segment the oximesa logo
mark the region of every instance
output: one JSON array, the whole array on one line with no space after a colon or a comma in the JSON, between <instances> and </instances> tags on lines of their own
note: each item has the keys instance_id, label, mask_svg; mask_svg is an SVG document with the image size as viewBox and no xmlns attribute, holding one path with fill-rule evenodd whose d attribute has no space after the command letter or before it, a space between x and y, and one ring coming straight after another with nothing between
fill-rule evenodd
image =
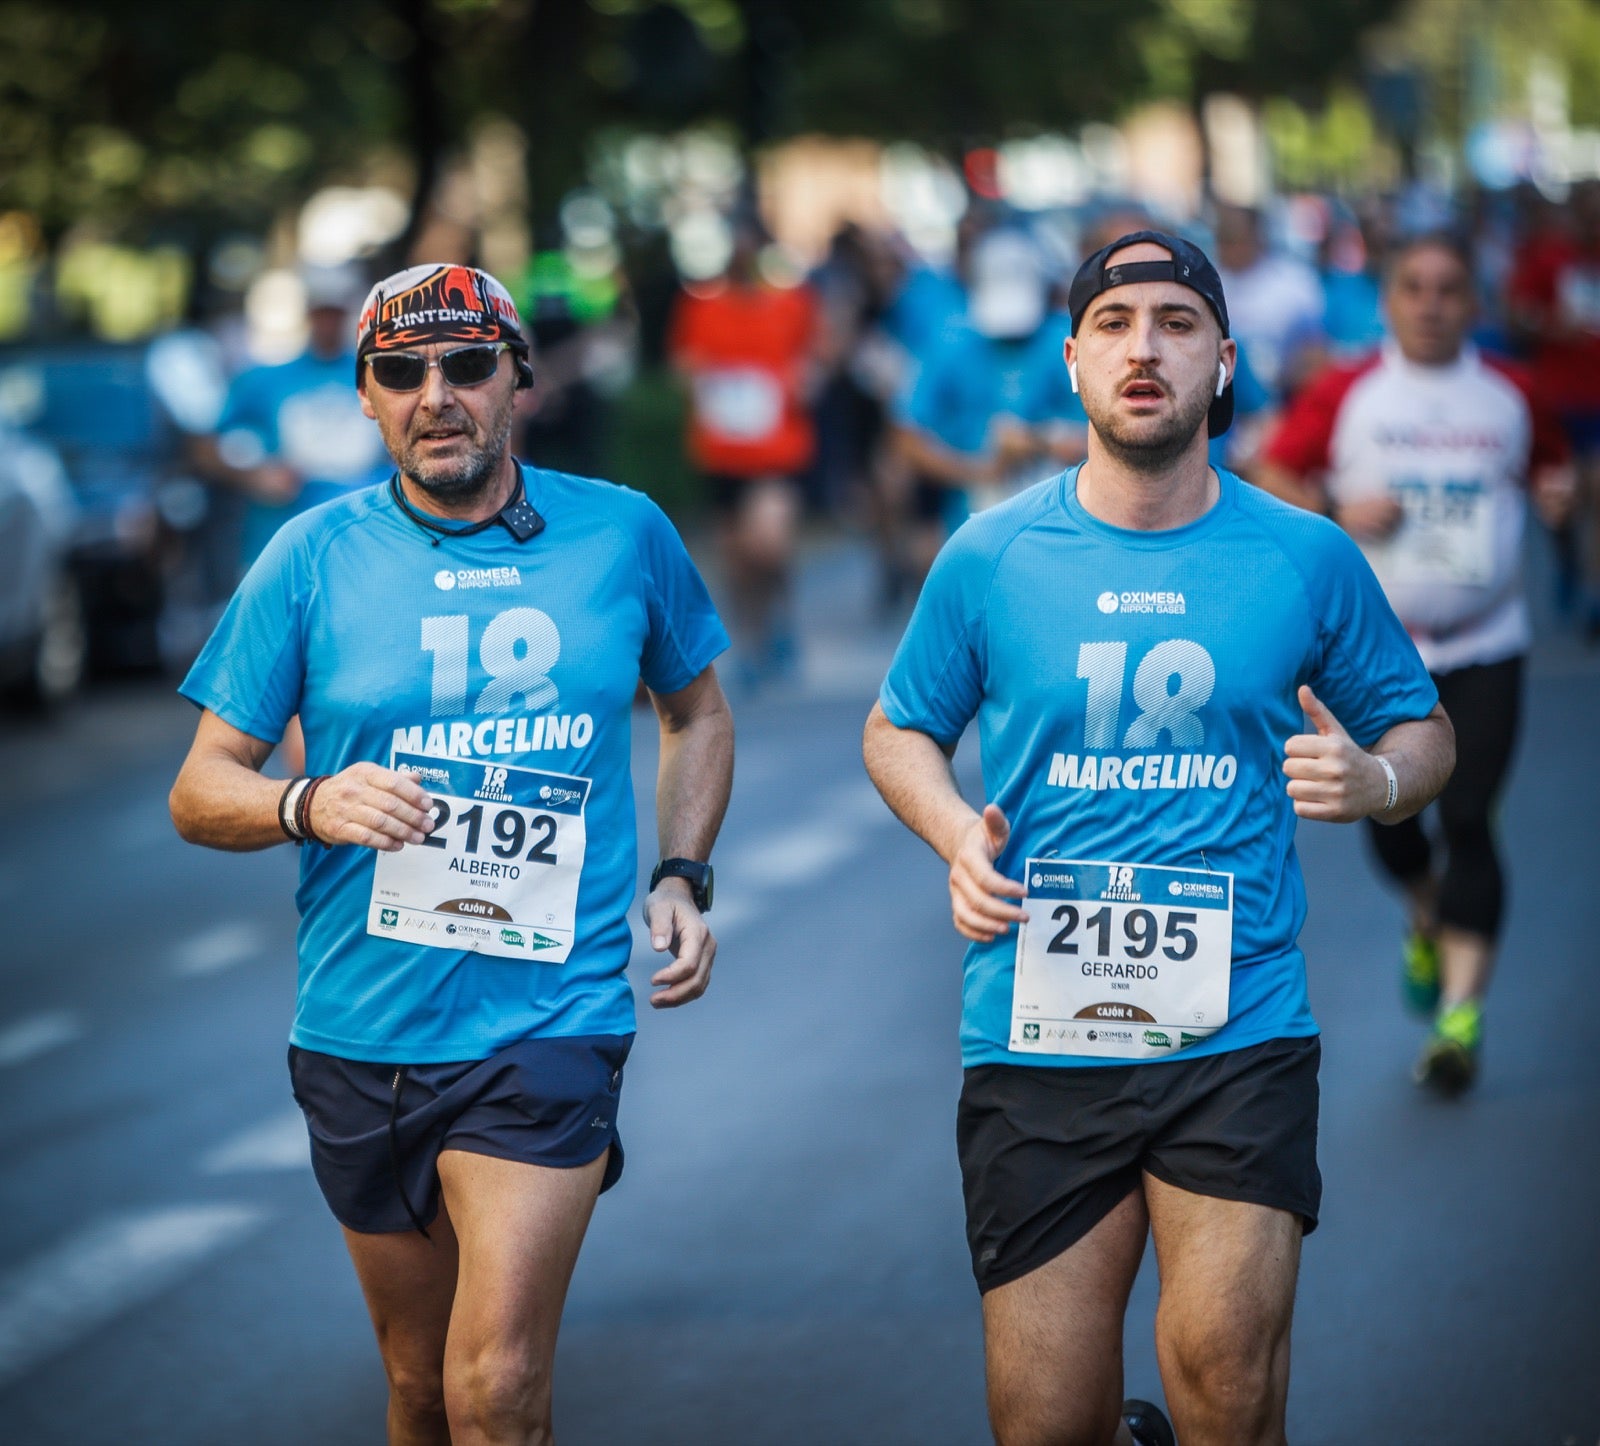
<instances>
[{"instance_id":1,"label":"oximesa logo","mask_svg":"<svg viewBox=\"0 0 1600 1446\"><path fill-rule=\"evenodd\" d=\"M1103 614L1110 614L1116 612L1119 607L1119 599L1116 592L1108 590L1101 593L1097 599L1097 607Z\"/></svg>"},{"instance_id":2,"label":"oximesa logo","mask_svg":"<svg viewBox=\"0 0 1600 1446\"><path fill-rule=\"evenodd\" d=\"M446 591L453 589L456 585L456 578L453 571L446 569L442 569L435 574L434 581L436 587L441 590Z\"/></svg>"}]
</instances>

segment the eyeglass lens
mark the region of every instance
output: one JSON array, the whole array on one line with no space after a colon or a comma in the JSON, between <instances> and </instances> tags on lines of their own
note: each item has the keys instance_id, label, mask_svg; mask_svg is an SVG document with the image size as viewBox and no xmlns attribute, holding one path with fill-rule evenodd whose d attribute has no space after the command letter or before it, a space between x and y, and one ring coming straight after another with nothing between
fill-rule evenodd
<instances>
[{"instance_id":1,"label":"eyeglass lens","mask_svg":"<svg viewBox=\"0 0 1600 1446\"><path fill-rule=\"evenodd\" d=\"M482 384L496 373L500 349L499 345L479 345L454 349L437 358L436 363L446 383L453 387L468 387ZM385 390L402 391L417 390L423 386L430 363L426 357L410 353L369 356L369 368L372 376Z\"/></svg>"}]
</instances>

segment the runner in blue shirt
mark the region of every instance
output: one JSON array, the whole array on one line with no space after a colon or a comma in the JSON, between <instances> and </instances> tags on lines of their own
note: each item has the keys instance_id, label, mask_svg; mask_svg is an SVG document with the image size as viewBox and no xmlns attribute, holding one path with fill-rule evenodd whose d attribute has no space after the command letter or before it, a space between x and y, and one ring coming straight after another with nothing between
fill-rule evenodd
<instances>
[{"instance_id":1,"label":"runner in blue shirt","mask_svg":"<svg viewBox=\"0 0 1600 1446\"><path fill-rule=\"evenodd\" d=\"M355 274L346 268L322 267L303 270L308 334L306 350L288 361L246 368L231 382L214 437L202 439L196 448L200 466L210 478L241 493L246 498L241 533L241 573L251 565L280 526L292 517L349 491L374 485L387 478L390 466L378 430L363 413L348 382L355 359L349 340L352 316L361 296Z\"/></svg>"},{"instance_id":2,"label":"runner in blue shirt","mask_svg":"<svg viewBox=\"0 0 1600 1446\"><path fill-rule=\"evenodd\" d=\"M924 554L919 576L946 535L968 517L1036 480L1048 469L1083 456L1084 418L1060 365L1061 346L1068 329L1067 318L1051 312L1043 257L1035 243L1020 231L1004 228L986 235L973 247L973 284L967 318L949 326L922 364L897 407L897 442L920 480L913 512L923 524L940 519L932 545L912 546Z\"/></svg>"},{"instance_id":3,"label":"runner in blue shirt","mask_svg":"<svg viewBox=\"0 0 1600 1446\"><path fill-rule=\"evenodd\" d=\"M1452 733L1425 670L1357 549L1335 527L1284 506L1207 462L1207 443L1232 421L1235 351L1217 271L1190 243L1147 230L1123 237L1085 260L1072 285L1066 361L1090 422L1087 461L967 523L939 556L866 728L866 766L891 808L949 864L954 925L966 939L959 1139L974 1271L983 1296L991 1419L998 1440L1172 1441L1156 1407L1129 1401L1120 1427L1122 1313L1150 1230L1163 1264L1157 1338L1168 1405L1184 1445L1282 1442L1288 1379L1288 1339L1301 1236L1315 1226L1321 1191L1315 1156L1318 1046L1297 939L1306 903L1292 843L1296 819L1397 821L1422 809L1444 783L1453 760ZM948 759L976 718L987 801L979 813L961 798Z\"/></svg>"},{"instance_id":4,"label":"runner in blue shirt","mask_svg":"<svg viewBox=\"0 0 1600 1446\"><path fill-rule=\"evenodd\" d=\"M565 1291L597 1195L621 1174L616 1105L634 1026L626 914L635 884L635 823L629 765L633 694L642 678L661 721L657 864L643 911L653 947L672 956L652 978L654 1007L683 1005L705 991L716 947L703 916L711 906L710 852L730 793L733 728L712 664L728 640L676 532L649 499L621 487L520 466L508 451L515 389L532 381L527 346L511 297L486 273L460 266L418 266L378 283L358 322L357 390L399 467L387 485L331 502L287 523L251 570L181 690L204 711L171 801L183 837L226 850L301 842L299 982L289 1061L294 1092L307 1118L317 1179L347 1238L390 1379L390 1440L549 1439L552 1357ZM303 719L309 775L284 782L259 773L290 718Z\"/></svg>"}]
</instances>

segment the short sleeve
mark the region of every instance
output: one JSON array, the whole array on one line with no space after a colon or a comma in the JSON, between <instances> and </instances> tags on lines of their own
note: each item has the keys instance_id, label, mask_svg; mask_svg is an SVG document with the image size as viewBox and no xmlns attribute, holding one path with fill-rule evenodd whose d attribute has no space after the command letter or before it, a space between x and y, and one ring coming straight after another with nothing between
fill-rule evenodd
<instances>
[{"instance_id":1,"label":"short sleeve","mask_svg":"<svg viewBox=\"0 0 1600 1446\"><path fill-rule=\"evenodd\" d=\"M729 639L700 575L675 528L654 501L632 493L639 505L632 520L642 574L648 629L640 660L640 675L646 686L656 693L673 693L689 685L729 644Z\"/></svg>"},{"instance_id":2,"label":"short sleeve","mask_svg":"<svg viewBox=\"0 0 1600 1446\"><path fill-rule=\"evenodd\" d=\"M674 366L685 368L694 366L696 350L700 343L700 322L701 308L694 297L681 292L675 299L671 310L665 343L665 353Z\"/></svg>"},{"instance_id":3,"label":"short sleeve","mask_svg":"<svg viewBox=\"0 0 1600 1446\"><path fill-rule=\"evenodd\" d=\"M1279 423L1268 442L1265 451L1266 458L1303 478L1313 478L1327 471L1331 464L1331 445L1340 406L1353 383L1368 367L1336 367L1322 373L1300 392Z\"/></svg>"},{"instance_id":4,"label":"short sleeve","mask_svg":"<svg viewBox=\"0 0 1600 1446\"><path fill-rule=\"evenodd\" d=\"M288 721L299 711L305 672L305 613L314 589L308 545L292 524L277 533L248 572L179 689L180 694L245 733L269 743L278 742Z\"/></svg>"},{"instance_id":5,"label":"short sleeve","mask_svg":"<svg viewBox=\"0 0 1600 1446\"><path fill-rule=\"evenodd\" d=\"M1357 743L1366 749L1394 725L1427 717L1438 701L1438 693L1415 647L1389 603L1364 556L1347 535L1323 519L1307 519L1318 523L1319 548L1309 582L1318 629L1318 660L1309 684Z\"/></svg>"},{"instance_id":6,"label":"short sleeve","mask_svg":"<svg viewBox=\"0 0 1600 1446\"><path fill-rule=\"evenodd\" d=\"M941 437L947 429L948 413L951 404L949 378L953 375L956 351L950 344L944 344L939 347L917 371L909 386L902 395L897 411L901 421Z\"/></svg>"},{"instance_id":7,"label":"short sleeve","mask_svg":"<svg viewBox=\"0 0 1600 1446\"><path fill-rule=\"evenodd\" d=\"M1483 361L1489 368L1503 377L1516 388L1527 408L1529 424L1529 450L1527 468L1529 479L1544 470L1570 462L1572 455L1571 443L1558 417L1533 385L1529 373L1521 366L1497 356L1486 356Z\"/></svg>"},{"instance_id":8,"label":"short sleeve","mask_svg":"<svg viewBox=\"0 0 1600 1446\"><path fill-rule=\"evenodd\" d=\"M264 396L264 369L255 367L240 373L229 385L216 428L218 432L249 430L265 436L270 430L271 420Z\"/></svg>"},{"instance_id":9,"label":"short sleeve","mask_svg":"<svg viewBox=\"0 0 1600 1446\"><path fill-rule=\"evenodd\" d=\"M975 716L983 696L982 636L982 600L990 571L987 561L972 544L975 529L969 525L956 534L940 553L928 577L880 692L879 700L885 714L895 726L923 732L942 744L955 743Z\"/></svg>"}]
</instances>

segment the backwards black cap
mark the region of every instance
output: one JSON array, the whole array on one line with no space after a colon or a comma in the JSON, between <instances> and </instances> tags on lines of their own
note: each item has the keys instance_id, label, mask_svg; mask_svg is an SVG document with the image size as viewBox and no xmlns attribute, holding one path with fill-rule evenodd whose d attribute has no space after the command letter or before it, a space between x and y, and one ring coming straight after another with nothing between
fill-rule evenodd
<instances>
[{"instance_id":1,"label":"backwards black cap","mask_svg":"<svg viewBox=\"0 0 1600 1446\"><path fill-rule=\"evenodd\" d=\"M1154 281L1173 282L1193 290L1204 299L1215 316L1224 337L1229 336L1229 321L1221 279L1212 263L1198 247L1181 238L1153 230L1141 230L1123 235L1085 259L1072 280L1068 300L1072 335L1076 335L1085 312L1095 298L1116 287ZM1234 389L1231 379L1221 395L1214 400L1208 412L1208 437L1218 437L1230 427L1234 413ZM1106 265L1108 257L1139 243L1152 243L1169 251L1171 260L1126 262Z\"/></svg>"}]
</instances>

